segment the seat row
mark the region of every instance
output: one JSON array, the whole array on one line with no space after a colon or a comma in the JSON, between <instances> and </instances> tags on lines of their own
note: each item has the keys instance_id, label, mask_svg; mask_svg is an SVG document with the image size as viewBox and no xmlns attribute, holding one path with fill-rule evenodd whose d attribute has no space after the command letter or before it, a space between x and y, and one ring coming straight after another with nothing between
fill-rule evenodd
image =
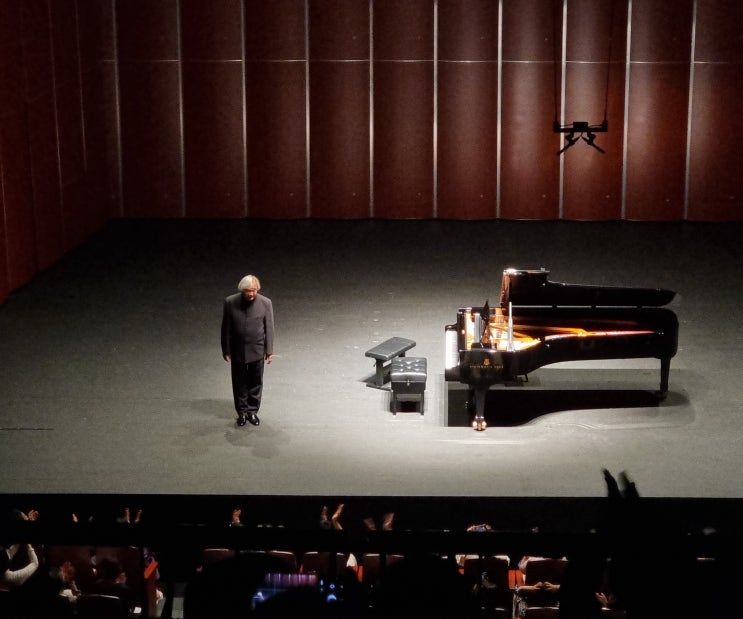
<instances>
[{"instance_id":1,"label":"seat row","mask_svg":"<svg viewBox=\"0 0 743 619\"><path fill-rule=\"evenodd\" d=\"M503 556L466 555L458 557L460 572L472 588L483 611L483 615L489 619L543 619L556 618L559 606L559 593L569 561L565 558L525 557L520 561L518 567L512 566L509 558ZM273 566L264 583L264 590L274 592L297 586L327 587L348 577L369 590L379 583L386 568L405 558L403 554L362 553L358 557L349 552L305 551L300 553L276 549L261 552L271 557ZM94 564L106 558L115 559L127 573L127 583L132 589L143 617L157 616L157 562L147 562L146 556L139 547L47 546L44 553L47 565L60 565L66 561L71 562L81 582ZM206 548L201 551L201 567L237 557L241 552L228 548ZM97 606L113 603L104 596L91 596L83 598L83 605ZM622 613L605 609L605 614L612 619L621 619ZM83 614L79 605L78 614Z\"/></svg>"},{"instance_id":2,"label":"seat row","mask_svg":"<svg viewBox=\"0 0 743 619\"><path fill-rule=\"evenodd\" d=\"M294 552L286 550L270 550L265 553L278 559L283 573L317 574L320 579L332 579L342 574L347 570L351 570L356 573L360 583L371 585L377 582L380 574L387 566L403 558L402 554L362 553L359 559L352 553L345 552L311 551L302 552L298 558ZM203 560L205 564L233 557L238 553L234 550L226 548L208 548L203 550Z\"/></svg>"}]
</instances>

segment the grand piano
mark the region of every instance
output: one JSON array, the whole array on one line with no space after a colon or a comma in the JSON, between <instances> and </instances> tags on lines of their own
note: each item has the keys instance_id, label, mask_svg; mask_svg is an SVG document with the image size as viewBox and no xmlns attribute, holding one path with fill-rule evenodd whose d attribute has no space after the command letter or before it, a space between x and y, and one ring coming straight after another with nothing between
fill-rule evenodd
<instances>
[{"instance_id":1,"label":"grand piano","mask_svg":"<svg viewBox=\"0 0 743 619\"><path fill-rule=\"evenodd\" d=\"M678 319L672 310L662 307L672 301L676 293L670 290L613 286L596 286L555 282L549 280L549 270L526 270L509 268L503 271L499 305L491 308L487 300L484 306L459 308L456 323L445 326L445 380L462 382L468 386L470 408L474 407L473 428L478 431L486 429L485 402L490 385L521 383L536 369L549 364L566 361L638 358L656 358L660 360L660 388L657 396L662 399L667 394L671 358L676 355L678 340Z\"/></svg>"}]
</instances>

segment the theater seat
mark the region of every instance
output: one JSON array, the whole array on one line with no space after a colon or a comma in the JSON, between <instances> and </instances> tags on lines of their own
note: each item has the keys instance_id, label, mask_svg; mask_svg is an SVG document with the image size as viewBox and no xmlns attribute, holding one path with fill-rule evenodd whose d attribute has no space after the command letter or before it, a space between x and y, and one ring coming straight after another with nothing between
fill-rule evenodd
<instances>
[{"instance_id":1,"label":"theater seat","mask_svg":"<svg viewBox=\"0 0 743 619\"><path fill-rule=\"evenodd\" d=\"M76 615L78 619L128 619L129 613L125 603L119 598L114 596L99 594L84 594L78 597L76 604L77 611Z\"/></svg>"},{"instance_id":2,"label":"theater seat","mask_svg":"<svg viewBox=\"0 0 743 619\"><path fill-rule=\"evenodd\" d=\"M267 554L278 559L282 566L281 571L289 573L298 571L298 564L296 556L292 551L284 550L270 550Z\"/></svg>"}]
</instances>

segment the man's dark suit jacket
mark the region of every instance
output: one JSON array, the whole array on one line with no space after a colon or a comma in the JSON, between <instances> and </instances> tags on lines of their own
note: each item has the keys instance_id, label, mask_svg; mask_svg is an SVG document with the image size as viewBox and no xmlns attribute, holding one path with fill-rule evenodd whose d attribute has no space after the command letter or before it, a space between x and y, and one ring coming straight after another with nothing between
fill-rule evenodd
<instances>
[{"instance_id":1,"label":"man's dark suit jacket","mask_svg":"<svg viewBox=\"0 0 743 619\"><path fill-rule=\"evenodd\" d=\"M259 293L253 301L248 301L240 292L225 298L221 331L221 343L223 355L230 354L232 362L242 362L249 363L263 359L266 355L273 354L274 330L274 323L272 301Z\"/></svg>"}]
</instances>

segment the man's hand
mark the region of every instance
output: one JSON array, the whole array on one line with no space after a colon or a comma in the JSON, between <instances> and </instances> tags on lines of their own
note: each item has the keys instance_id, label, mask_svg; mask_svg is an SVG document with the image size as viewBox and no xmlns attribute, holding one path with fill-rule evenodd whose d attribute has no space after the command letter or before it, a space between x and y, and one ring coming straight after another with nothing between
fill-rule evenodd
<instances>
[{"instance_id":1,"label":"man's hand","mask_svg":"<svg viewBox=\"0 0 743 619\"><path fill-rule=\"evenodd\" d=\"M271 363L273 358L273 354L267 354L265 358L267 364L269 364Z\"/></svg>"},{"instance_id":2,"label":"man's hand","mask_svg":"<svg viewBox=\"0 0 743 619\"><path fill-rule=\"evenodd\" d=\"M228 353L223 355L224 360L229 362L230 360L231 362L231 355Z\"/></svg>"}]
</instances>

